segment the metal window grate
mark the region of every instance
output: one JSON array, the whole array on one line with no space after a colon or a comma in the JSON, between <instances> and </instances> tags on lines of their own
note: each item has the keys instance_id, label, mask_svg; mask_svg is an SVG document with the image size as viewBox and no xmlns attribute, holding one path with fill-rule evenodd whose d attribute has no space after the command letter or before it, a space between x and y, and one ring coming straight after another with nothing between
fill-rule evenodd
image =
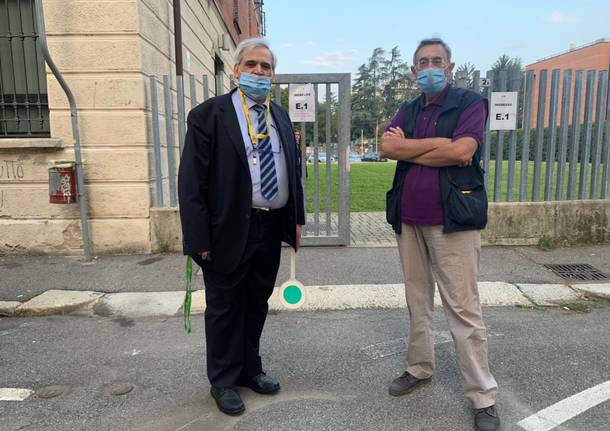
<instances>
[{"instance_id":1,"label":"metal window grate","mask_svg":"<svg viewBox=\"0 0 610 431\"><path fill-rule=\"evenodd\" d=\"M609 278L603 273L589 264L545 264L544 267L551 270L555 274L564 279L571 280L588 281L605 280Z\"/></svg>"},{"instance_id":2,"label":"metal window grate","mask_svg":"<svg viewBox=\"0 0 610 431\"><path fill-rule=\"evenodd\" d=\"M44 60L37 44L38 34L35 17L34 0L0 0L0 138L50 136L48 101Z\"/></svg>"}]
</instances>

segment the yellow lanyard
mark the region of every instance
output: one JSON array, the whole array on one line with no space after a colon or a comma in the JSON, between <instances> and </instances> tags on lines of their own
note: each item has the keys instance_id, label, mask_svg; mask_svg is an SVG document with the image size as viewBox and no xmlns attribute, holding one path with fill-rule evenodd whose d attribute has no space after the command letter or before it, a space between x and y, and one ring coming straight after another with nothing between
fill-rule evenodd
<instances>
[{"instance_id":1,"label":"yellow lanyard","mask_svg":"<svg viewBox=\"0 0 610 431\"><path fill-rule=\"evenodd\" d=\"M250 116L249 111L244 93L239 89L240 94L242 102L242 106L245 116L248 128L249 135L252 145L254 151L252 155L253 160L253 164L257 164L257 157L256 155L258 143L260 139L264 139L270 137L269 133L264 134L260 133L256 134L255 135L254 130ZM269 131L269 117L270 109L269 96L266 101L266 113L265 117L266 127L267 131Z\"/></svg>"}]
</instances>

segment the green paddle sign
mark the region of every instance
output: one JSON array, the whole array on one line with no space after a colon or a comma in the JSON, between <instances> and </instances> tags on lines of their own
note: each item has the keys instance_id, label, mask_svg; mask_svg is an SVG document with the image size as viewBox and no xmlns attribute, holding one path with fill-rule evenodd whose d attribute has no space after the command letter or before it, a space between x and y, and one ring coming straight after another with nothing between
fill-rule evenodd
<instances>
[{"instance_id":1,"label":"green paddle sign","mask_svg":"<svg viewBox=\"0 0 610 431\"><path fill-rule=\"evenodd\" d=\"M296 256L294 249L292 249L291 258L291 272L290 279L283 283L278 290L280 303L287 309L296 309L301 307L305 301L305 290L303 284L297 280L295 276Z\"/></svg>"}]
</instances>

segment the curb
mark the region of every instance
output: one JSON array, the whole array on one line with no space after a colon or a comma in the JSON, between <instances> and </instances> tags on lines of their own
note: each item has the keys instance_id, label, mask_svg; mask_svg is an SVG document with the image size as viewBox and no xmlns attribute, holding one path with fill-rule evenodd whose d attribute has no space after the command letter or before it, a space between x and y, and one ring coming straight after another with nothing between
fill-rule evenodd
<instances>
[{"instance_id":1,"label":"curb","mask_svg":"<svg viewBox=\"0 0 610 431\"><path fill-rule=\"evenodd\" d=\"M105 294L101 292L50 290L23 303L15 301L0 302L0 316L11 317L25 317L73 314L106 317L126 317L130 318L151 317L169 317L182 315L182 306L185 295L183 291L161 292L134 292ZM589 297L610 299L610 284L595 284L568 286L556 284L514 284L503 282L478 282L481 306L557 306L564 302L583 300ZM305 287L304 294L306 298L304 305L298 311L326 311L356 309L382 309L405 308L404 284L380 284L378 285L344 285L310 286ZM205 295L203 290L193 291L191 314L202 314L205 310ZM269 301L269 309L273 311L288 311L280 304L277 287ZM440 296L436 290L435 297L435 306L441 306Z\"/></svg>"},{"instance_id":2,"label":"curb","mask_svg":"<svg viewBox=\"0 0 610 431\"><path fill-rule=\"evenodd\" d=\"M593 297L601 299L610 299L610 284L588 284L584 285L574 285L573 288L580 292Z\"/></svg>"}]
</instances>

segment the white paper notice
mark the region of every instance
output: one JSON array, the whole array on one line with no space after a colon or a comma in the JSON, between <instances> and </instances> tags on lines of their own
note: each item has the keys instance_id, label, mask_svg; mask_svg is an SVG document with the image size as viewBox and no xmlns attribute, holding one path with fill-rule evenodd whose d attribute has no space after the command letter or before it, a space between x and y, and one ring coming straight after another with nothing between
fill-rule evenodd
<instances>
[{"instance_id":1,"label":"white paper notice","mask_svg":"<svg viewBox=\"0 0 610 431\"><path fill-rule=\"evenodd\" d=\"M315 103L315 93L313 84L289 84L289 113L290 117L293 122L316 122Z\"/></svg>"}]
</instances>

